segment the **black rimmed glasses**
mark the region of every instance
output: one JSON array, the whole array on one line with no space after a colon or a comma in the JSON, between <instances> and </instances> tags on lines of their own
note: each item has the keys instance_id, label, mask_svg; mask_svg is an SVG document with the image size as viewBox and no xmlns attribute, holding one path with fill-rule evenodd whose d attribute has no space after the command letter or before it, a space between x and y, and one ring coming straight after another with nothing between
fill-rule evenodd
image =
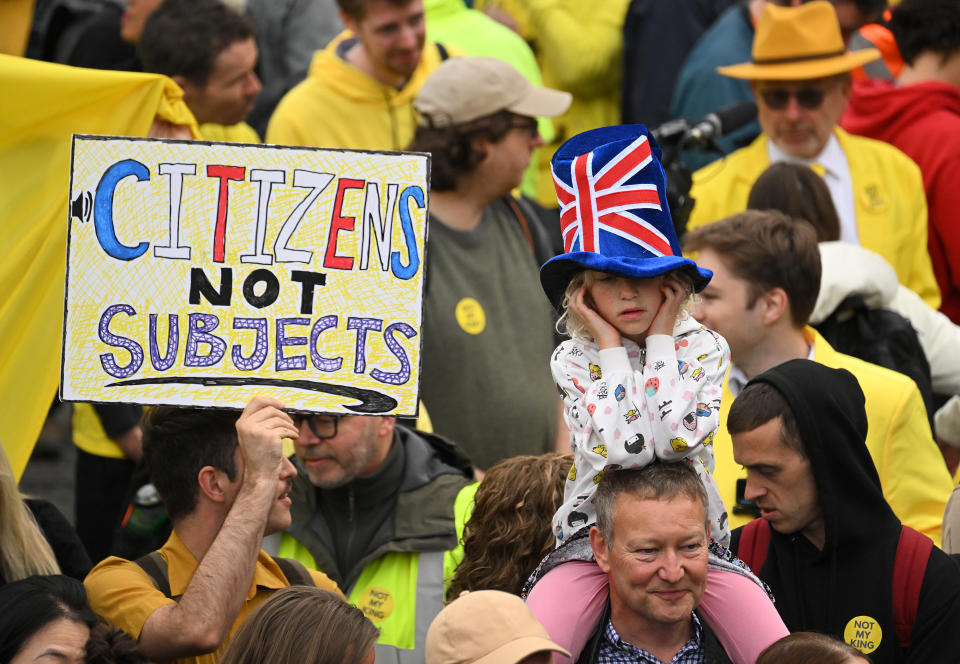
<instances>
[{"instance_id":1,"label":"black rimmed glasses","mask_svg":"<svg viewBox=\"0 0 960 664\"><path fill-rule=\"evenodd\" d=\"M336 437L338 430L338 422L344 416L329 414L318 414L314 415L300 415L296 417L296 422L298 426L305 421L313 434L319 439L328 439Z\"/></svg>"},{"instance_id":2,"label":"black rimmed glasses","mask_svg":"<svg viewBox=\"0 0 960 664\"><path fill-rule=\"evenodd\" d=\"M815 87L804 87L794 90L776 87L764 87L758 91L766 106L773 110L782 110L787 107L791 97L795 98L799 106L808 110L816 110L822 105L826 95L826 90Z\"/></svg>"}]
</instances>

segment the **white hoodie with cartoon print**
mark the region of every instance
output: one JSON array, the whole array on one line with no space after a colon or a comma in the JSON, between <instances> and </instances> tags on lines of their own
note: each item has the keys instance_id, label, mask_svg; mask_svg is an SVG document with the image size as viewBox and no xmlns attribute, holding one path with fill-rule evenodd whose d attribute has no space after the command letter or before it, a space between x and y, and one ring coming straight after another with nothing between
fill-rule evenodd
<instances>
[{"instance_id":1,"label":"white hoodie with cartoon print","mask_svg":"<svg viewBox=\"0 0 960 664\"><path fill-rule=\"evenodd\" d=\"M570 431L574 461L566 483L564 501L553 518L554 532L560 543L586 525L597 522L593 500L597 485L604 471L645 467L655 458L665 461L686 461L692 464L707 490L711 536L726 547L730 534L726 510L711 474L714 464L712 441L718 425L722 385L730 363L730 350L724 338L695 321L689 314L682 315L675 326L673 335L649 335L643 348L629 339L622 339L623 346L601 351L593 340L569 339L556 348L551 360L552 373L564 402L564 416Z\"/></svg>"}]
</instances>

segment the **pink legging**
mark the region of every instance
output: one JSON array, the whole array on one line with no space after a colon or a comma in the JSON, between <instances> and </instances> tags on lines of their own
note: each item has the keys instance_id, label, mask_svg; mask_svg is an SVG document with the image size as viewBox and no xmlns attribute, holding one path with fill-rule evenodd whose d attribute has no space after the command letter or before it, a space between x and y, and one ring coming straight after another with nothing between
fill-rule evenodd
<instances>
[{"instance_id":1,"label":"pink legging","mask_svg":"<svg viewBox=\"0 0 960 664\"><path fill-rule=\"evenodd\" d=\"M698 610L715 634L734 664L753 664L764 648L789 633L768 596L756 583L739 573L709 568L706 589ZM572 653L572 662L576 661L585 645L596 629L608 595L608 578L594 562L568 561L552 569L534 587L527 599L527 604L553 640ZM556 654L554 662L566 664L571 660Z\"/></svg>"}]
</instances>

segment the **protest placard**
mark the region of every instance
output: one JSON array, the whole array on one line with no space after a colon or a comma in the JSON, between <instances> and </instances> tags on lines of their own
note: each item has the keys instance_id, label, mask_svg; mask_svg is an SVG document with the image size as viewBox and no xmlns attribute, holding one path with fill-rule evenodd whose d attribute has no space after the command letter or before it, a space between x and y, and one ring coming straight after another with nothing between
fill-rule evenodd
<instances>
[{"instance_id":1,"label":"protest placard","mask_svg":"<svg viewBox=\"0 0 960 664\"><path fill-rule=\"evenodd\" d=\"M63 400L228 407L242 407L254 393L270 394L296 410L409 416L417 413L429 163L428 155L87 136L73 137L61 391Z\"/></svg>"}]
</instances>

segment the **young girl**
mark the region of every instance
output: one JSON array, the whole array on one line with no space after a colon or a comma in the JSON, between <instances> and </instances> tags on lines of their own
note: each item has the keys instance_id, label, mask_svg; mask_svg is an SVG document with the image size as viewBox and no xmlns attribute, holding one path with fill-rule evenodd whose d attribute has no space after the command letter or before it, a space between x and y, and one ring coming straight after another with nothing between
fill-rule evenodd
<instances>
[{"instance_id":1,"label":"young girl","mask_svg":"<svg viewBox=\"0 0 960 664\"><path fill-rule=\"evenodd\" d=\"M682 308L693 291L693 279L681 269L644 279L607 272L584 270L573 276L563 298L565 330L574 337L557 347L551 362L552 373L562 395L575 458L566 488L564 502L554 517L554 532L561 543L597 517L591 500L598 474L619 468L641 468L656 458L665 461L690 460L707 490L711 538L727 546L730 534L725 507L710 473L713 467L712 438L718 425L722 382L729 365L729 350L724 339L692 319Z\"/></svg>"},{"instance_id":2,"label":"young girl","mask_svg":"<svg viewBox=\"0 0 960 664\"><path fill-rule=\"evenodd\" d=\"M696 322L683 308L690 296L704 287L712 275L681 255L666 200L664 171L657 160L660 151L642 126L601 128L573 137L553 157L554 176L561 205L561 226L567 252L545 263L540 278L549 299L563 311L561 322L572 337L555 350L550 364L564 403L575 461L566 483L564 501L552 521L559 547L536 571L527 602L555 640L573 653L574 661L595 629L608 595L607 576L595 564L586 534L597 519L592 496L604 473L645 466L654 460L691 463L706 487L711 538L724 546L730 541L727 514L710 472L713 468L712 440L718 425L723 380L729 365L729 349L724 339ZM765 647L788 632L759 582L719 548L712 544L707 589L698 609L735 663L752 663Z\"/></svg>"}]
</instances>

